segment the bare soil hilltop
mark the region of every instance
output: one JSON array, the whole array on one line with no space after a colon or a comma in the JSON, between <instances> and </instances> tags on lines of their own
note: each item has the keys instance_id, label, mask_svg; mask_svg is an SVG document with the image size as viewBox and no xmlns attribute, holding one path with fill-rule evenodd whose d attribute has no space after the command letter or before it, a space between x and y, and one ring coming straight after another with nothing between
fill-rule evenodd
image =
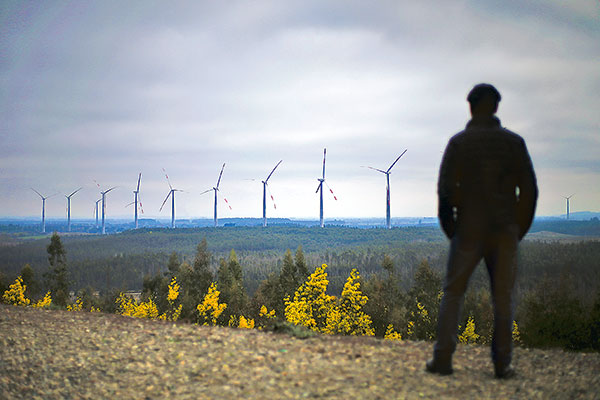
<instances>
[{"instance_id":1,"label":"bare soil hilltop","mask_svg":"<svg viewBox=\"0 0 600 400\"><path fill-rule=\"evenodd\" d=\"M406 341L394 342L370 338L316 336L303 340L283 334L142 320L108 314L46 310L0 305L0 398L7 399L161 399L165 398L190 399L285 399L310 398L355 399L451 398L534 398L547 399L600 398L600 354L517 348L515 354L516 378L506 381L494 380L488 347L483 346L459 346L455 359L455 374L446 378L424 372L424 363L431 353L431 343Z\"/></svg>"}]
</instances>

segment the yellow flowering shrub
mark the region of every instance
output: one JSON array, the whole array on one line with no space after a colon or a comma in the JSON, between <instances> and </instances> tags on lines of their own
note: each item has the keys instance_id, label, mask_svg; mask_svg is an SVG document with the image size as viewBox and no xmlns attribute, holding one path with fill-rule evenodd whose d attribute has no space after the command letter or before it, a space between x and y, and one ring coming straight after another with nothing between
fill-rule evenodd
<instances>
[{"instance_id":1,"label":"yellow flowering shrub","mask_svg":"<svg viewBox=\"0 0 600 400\"><path fill-rule=\"evenodd\" d=\"M180 285L178 283L177 285L176 277L173 277L168 287L168 294L167 299L169 302L173 302L178 298L180 289Z\"/></svg>"},{"instance_id":2,"label":"yellow flowering shrub","mask_svg":"<svg viewBox=\"0 0 600 400\"><path fill-rule=\"evenodd\" d=\"M52 302L51 293L49 290L42 299L40 299L37 303L30 305L34 308L48 308L51 304Z\"/></svg>"},{"instance_id":3,"label":"yellow flowering shrub","mask_svg":"<svg viewBox=\"0 0 600 400\"><path fill-rule=\"evenodd\" d=\"M138 303L131 298L127 296L122 293L121 292L119 296L116 301L118 308L118 313L122 315L137 318L157 319L159 317L159 313L156 305L152 299L149 299L145 302Z\"/></svg>"},{"instance_id":4,"label":"yellow flowering shrub","mask_svg":"<svg viewBox=\"0 0 600 400\"><path fill-rule=\"evenodd\" d=\"M101 312L101 310L99 308L92 306L91 305L90 312L93 313Z\"/></svg>"},{"instance_id":5,"label":"yellow flowering shrub","mask_svg":"<svg viewBox=\"0 0 600 400\"><path fill-rule=\"evenodd\" d=\"M181 314L182 308L183 305L181 303L179 306L174 308L172 311L170 319L172 321L177 321L179 318Z\"/></svg>"},{"instance_id":6,"label":"yellow flowering shrub","mask_svg":"<svg viewBox=\"0 0 600 400\"><path fill-rule=\"evenodd\" d=\"M407 337L414 339L432 339L434 335L434 332L429 331L429 327L432 325L430 316L428 311L425 306L415 299L416 305L416 312L411 310L410 315L411 318L408 322L407 327Z\"/></svg>"},{"instance_id":7,"label":"yellow flowering shrub","mask_svg":"<svg viewBox=\"0 0 600 400\"><path fill-rule=\"evenodd\" d=\"M368 301L368 297L360 291L359 272L353 268L345 284L340 298L338 304L331 307L327 315L326 325L322 333L370 336L374 336L374 331L372 324L371 317L361 310Z\"/></svg>"},{"instance_id":8,"label":"yellow flowering shrub","mask_svg":"<svg viewBox=\"0 0 600 400\"><path fill-rule=\"evenodd\" d=\"M182 304L176 306L175 302L179 295L180 286L177 283L174 277L168 287L167 299L169 304L169 310L163 314L159 314L158 307L151 297L147 301L138 303L133 299L121 293L120 294L116 301L118 307L117 312L122 315L137 318L156 319L163 320L176 321L180 316L182 308ZM92 308L90 312L98 312L101 310Z\"/></svg>"},{"instance_id":9,"label":"yellow flowering shrub","mask_svg":"<svg viewBox=\"0 0 600 400\"><path fill-rule=\"evenodd\" d=\"M83 303L81 299L78 297L77 296L75 303L71 305L67 305L67 311L81 311L83 307Z\"/></svg>"},{"instance_id":10,"label":"yellow flowering shrub","mask_svg":"<svg viewBox=\"0 0 600 400\"><path fill-rule=\"evenodd\" d=\"M295 292L292 301L288 296L284 299L285 305L285 317L287 321L297 325L302 325L312 330L319 332L324 331L326 324L327 316L331 309L335 303L335 297L325 294L328 285L327 272L325 271L328 265L324 264L320 267L316 268L315 272L308 277L306 281Z\"/></svg>"},{"instance_id":11,"label":"yellow flowering shrub","mask_svg":"<svg viewBox=\"0 0 600 400\"><path fill-rule=\"evenodd\" d=\"M412 321L408 321L407 326L407 335L408 337L412 337L414 334L414 322Z\"/></svg>"},{"instance_id":12,"label":"yellow flowering shrub","mask_svg":"<svg viewBox=\"0 0 600 400\"><path fill-rule=\"evenodd\" d=\"M178 320L182 310L182 304L176 307L175 302L179 296L180 290L180 286L177 282L175 277L173 277L168 287L168 291L167 300L169 304L169 309L167 313L163 314L158 318L172 321L176 321Z\"/></svg>"},{"instance_id":13,"label":"yellow flowering shrub","mask_svg":"<svg viewBox=\"0 0 600 400\"><path fill-rule=\"evenodd\" d=\"M210 286L206 295L205 295L202 303L197 305L197 309L199 314L200 323L204 325L216 325L218 317L220 316L227 307L227 303L219 303L219 297L220 293L217 289L217 285L213 282Z\"/></svg>"},{"instance_id":14,"label":"yellow flowering shrub","mask_svg":"<svg viewBox=\"0 0 600 400\"><path fill-rule=\"evenodd\" d=\"M392 323L391 325L390 323L387 327L384 337L384 339L389 340L394 340L401 341L402 339L401 334L395 331L394 331Z\"/></svg>"},{"instance_id":15,"label":"yellow flowering shrub","mask_svg":"<svg viewBox=\"0 0 600 400\"><path fill-rule=\"evenodd\" d=\"M475 323L472 316L469 316L466 326L464 330L458 337L459 342L465 344L469 344L476 343L480 336L475 331Z\"/></svg>"},{"instance_id":16,"label":"yellow flowering shrub","mask_svg":"<svg viewBox=\"0 0 600 400\"><path fill-rule=\"evenodd\" d=\"M252 329L255 327L255 323L254 319L243 317L245 316L241 315L238 317L234 315L231 315L228 322L228 326L231 327L236 328L234 327L245 329Z\"/></svg>"},{"instance_id":17,"label":"yellow flowering shrub","mask_svg":"<svg viewBox=\"0 0 600 400\"><path fill-rule=\"evenodd\" d=\"M269 319L274 319L275 317L275 309L268 311L267 307L264 305L262 305L259 312L259 316L262 317Z\"/></svg>"},{"instance_id":18,"label":"yellow flowering shrub","mask_svg":"<svg viewBox=\"0 0 600 400\"><path fill-rule=\"evenodd\" d=\"M272 309L270 312L268 309L265 305L262 305L259 311L259 314L256 323L256 328L260 330L265 329L268 325L274 321L276 317L275 310L276 309Z\"/></svg>"},{"instance_id":19,"label":"yellow flowering shrub","mask_svg":"<svg viewBox=\"0 0 600 400\"><path fill-rule=\"evenodd\" d=\"M116 300L117 308L117 313L121 314L121 315L133 317L135 313L136 309L136 305L135 301L131 298L122 293L121 292Z\"/></svg>"},{"instance_id":20,"label":"yellow flowering shrub","mask_svg":"<svg viewBox=\"0 0 600 400\"><path fill-rule=\"evenodd\" d=\"M142 302L137 305L133 317L139 318L156 319L160 316L159 315L158 308L154 302L150 297L146 302Z\"/></svg>"},{"instance_id":21,"label":"yellow flowering shrub","mask_svg":"<svg viewBox=\"0 0 600 400\"><path fill-rule=\"evenodd\" d=\"M31 302L25 296L26 285L23 284L23 280L21 276L18 276L15 280L15 282L9 286L9 289L5 291L2 298L4 302L17 306L26 306Z\"/></svg>"},{"instance_id":22,"label":"yellow flowering shrub","mask_svg":"<svg viewBox=\"0 0 600 400\"><path fill-rule=\"evenodd\" d=\"M238 327L244 329L250 329L254 328L255 324L254 319L249 318L245 318L242 314L239 318L239 322Z\"/></svg>"},{"instance_id":23,"label":"yellow flowering shrub","mask_svg":"<svg viewBox=\"0 0 600 400\"><path fill-rule=\"evenodd\" d=\"M517 324L516 321L513 320L513 324L512 335L513 342L517 342L517 343L521 342L519 329Z\"/></svg>"}]
</instances>

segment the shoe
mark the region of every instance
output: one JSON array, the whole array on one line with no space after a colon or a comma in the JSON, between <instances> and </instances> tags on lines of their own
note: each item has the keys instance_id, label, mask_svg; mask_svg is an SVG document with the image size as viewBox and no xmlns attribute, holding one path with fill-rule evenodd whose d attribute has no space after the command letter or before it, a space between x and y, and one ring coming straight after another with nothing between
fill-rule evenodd
<instances>
[{"instance_id":1,"label":"shoe","mask_svg":"<svg viewBox=\"0 0 600 400\"><path fill-rule=\"evenodd\" d=\"M514 377L516 373L514 368L509 364L510 365L508 365L504 367L500 367L496 366L495 369L495 377L499 379L508 379Z\"/></svg>"},{"instance_id":2,"label":"shoe","mask_svg":"<svg viewBox=\"0 0 600 400\"><path fill-rule=\"evenodd\" d=\"M449 375L453 373L453 370L450 362L444 363L439 362L439 360L436 361L436 359L432 359L426 362L426 371L432 373L436 373L442 375Z\"/></svg>"}]
</instances>

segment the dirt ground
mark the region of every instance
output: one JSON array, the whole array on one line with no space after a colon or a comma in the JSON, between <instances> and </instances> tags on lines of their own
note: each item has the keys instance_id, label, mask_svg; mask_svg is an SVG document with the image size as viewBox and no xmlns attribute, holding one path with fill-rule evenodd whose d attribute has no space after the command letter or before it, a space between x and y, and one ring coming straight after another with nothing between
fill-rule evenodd
<instances>
[{"instance_id":1,"label":"dirt ground","mask_svg":"<svg viewBox=\"0 0 600 400\"><path fill-rule=\"evenodd\" d=\"M517 348L514 359L517 377L505 381L494 379L488 347L475 345L459 346L454 359L455 374L445 377L425 373L424 363L431 353L432 343L410 341L394 342L371 338L317 336L302 340L288 335L266 332L133 319L111 314L46 310L0 305L0 398L5 399L277 399L327 398L336 399L389 399L438 398L551 399L600 398L600 354Z\"/></svg>"}]
</instances>

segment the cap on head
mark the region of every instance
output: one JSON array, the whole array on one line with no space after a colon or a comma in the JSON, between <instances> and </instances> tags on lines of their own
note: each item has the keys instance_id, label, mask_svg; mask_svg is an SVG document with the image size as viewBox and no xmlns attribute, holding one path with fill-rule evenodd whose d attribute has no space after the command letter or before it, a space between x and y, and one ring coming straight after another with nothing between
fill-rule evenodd
<instances>
[{"instance_id":1,"label":"cap on head","mask_svg":"<svg viewBox=\"0 0 600 400\"><path fill-rule=\"evenodd\" d=\"M472 107L476 105L485 97L490 96L494 99L496 104L500 102L501 96L497 89L493 85L485 83L481 83L474 86L467 96L467 100Z\"/></svg>"}]
</instances>

